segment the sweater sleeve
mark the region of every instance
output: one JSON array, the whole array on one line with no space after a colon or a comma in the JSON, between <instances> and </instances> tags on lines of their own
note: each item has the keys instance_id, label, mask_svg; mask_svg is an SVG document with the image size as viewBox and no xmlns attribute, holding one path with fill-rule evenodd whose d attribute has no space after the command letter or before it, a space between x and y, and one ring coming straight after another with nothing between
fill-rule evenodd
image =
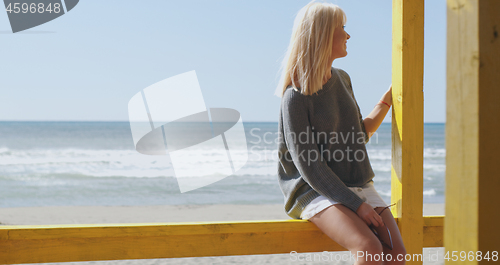
<instances>
[{"instance_id":1,"label":"sweater sleeve","mask_svg":"<svg viewBox=\"0 0 500 265\"><path fill-rule=\"evenodd\" d=\"M364 123L361 112L354 95L351 81L350 76L345 71L341 70L340 70L344 76L347 80L349 84L349 91L356 105L358 111L360 126L361 124L361 128L364 134L364 140L365 144L368 143L370 138L369 137L366 131L366 129L364 125Z\"/></svg>"},{"instance_id":2,"label":"sweater sleeve","mask_svg":"<svg viewBox=\"0 0 500 265\"><path fill-rule=\"evenodd\" d=\"M305 182L321 195L333 200L341 203L356 213L359 206L363 203L362 199L349 189L327 164L319 150L317 144L313 142L310 136L312 136L312 130L309 118L308 106L306 97L296 92L292 92L283 97L282 111L283 115L283 131L287 147L294 164Z\"/></svg>"}]
</instances>

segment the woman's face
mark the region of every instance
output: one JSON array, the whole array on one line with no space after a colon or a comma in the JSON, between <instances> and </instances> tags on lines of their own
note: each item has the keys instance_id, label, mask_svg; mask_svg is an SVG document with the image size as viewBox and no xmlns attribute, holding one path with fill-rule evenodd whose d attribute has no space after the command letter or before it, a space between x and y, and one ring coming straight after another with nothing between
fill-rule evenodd
<instances>
[{"instance_id":1,"label":"woman's face","mask_svg":"<svg viewBox=\"0 0 500 265\"><path fill-rule=\"evenodd\" d=\"M347 54L347 44L346 46L347 41L350 37L350 36L344 29L345 26L340 26L335 29L335 30L333 38L333 49L332 54L333 60L337 58L345 57Z\"/></svg>"}]
</instances>

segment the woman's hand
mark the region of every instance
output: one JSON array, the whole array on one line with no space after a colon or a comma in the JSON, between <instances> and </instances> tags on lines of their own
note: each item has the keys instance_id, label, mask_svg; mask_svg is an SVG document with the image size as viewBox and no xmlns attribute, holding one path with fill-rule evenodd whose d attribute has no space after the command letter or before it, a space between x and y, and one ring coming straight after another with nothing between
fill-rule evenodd
<instances>
[{"instance_id":1,"label":"woman's hand","mask_svg":"<svg viewBox=\"0 0 500 265\"><path fill-rule=\"evenodd\" d=\"M388 104L392 105L392 84L391 84L389 89L388 92L390 99L390 103Z\"/></svg>"},{"instance_id":2,"label":"woman's hand","mask_svg":"<svg viewBox=\"0 0 500 265\"><path fill-rule=\"evenodd\" d=\"M381 100L387 103L392 106L392 83L389 89L388 89L382 97Z\"/></svg>"},{"instance_id":3,"label":"woman's hand","mask_svg":"<svg viewBox=\"0 0 500 265\"><path fill-rule=\"evenodd\" d=\"M361 219L368 225L372 224L377 227L380 226L378 225L383 226L384 224L381 216L377 214L377 212L368 204L364 202L363 202L356 212Z\"/></svg>"}]
</instances>

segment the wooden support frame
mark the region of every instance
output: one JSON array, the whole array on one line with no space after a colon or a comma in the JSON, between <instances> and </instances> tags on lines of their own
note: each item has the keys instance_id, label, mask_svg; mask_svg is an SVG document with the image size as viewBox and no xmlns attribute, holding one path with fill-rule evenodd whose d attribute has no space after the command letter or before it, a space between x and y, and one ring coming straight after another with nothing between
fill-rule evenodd
<instances>
[{"instance_id":1,"label":"wooden support frame","mask_svg":"<svg viewBox=\"0 0 500 265\"><path fill-rule=\"evenodd\" d=\"M344 251L347 250L333 241L312 223L305 220L273 220L265 221L219 222L115 224L59 225L47 225L31 226L27 225L11 226L0 226L0 264L9 264L109 260L168 258L215 256L270 254L289 253L292 251L303 252ZM426 216L424 231L424 247L442 247L443 216Z\"/></svg>"},{"instance_id":2,"label":"wooden support frame","mask_svg":"<svg viewBox=\"0 0 500 265\"><path fill-rule=\"evenodd\" d=\"M449 259L446 263L451 264L456 262L451 259L454 250L460 259L460 252L465 252L468 258L465 262L472 264L479 263L476 251L482 251L482 262L487 261L484 258L489 250L489 258L492 258L492 251L500 252L500 235L498 203L500 199L500 175L498 171L500 162L498 152L500 145L498 138L500 128L500 0L447 0L447 108L446 141L447 152L446 161L446 194L445 251L449 251ZM473 253L474 257L469 259L469 253Z\"/></svg>"},{"instance_id":3,"label":"wooden support frame","mask_svg":"<svg viewBox=\"0 0 500 265\"><path fill-rule=\"evenodd\" d=\"M8 264L109 260L245 255L290 253L291 251L302 252L342 251L346 250L321 232L313 223L303 220L273 220L265 221L179 223L103 224L74 225L0 226L0 264ZM423 247L443 247L444 216L422 216L423 194L423 53L424 0L393 0L393 111L392 130L393 140L391 177L392 181L392 202L397 202L397 207L393 207L392 211L403 237L407 252L412 255L421 254ZM484 214L492 202L490 194L483 195L480 206L476 202L468 213L477 210ZM480 96L488 108L499 111L498 106L493 106L487 97L492 96L498 98L498 92L492 93L483 92ZM491 187L483 186L498 183L494 181L484 181L479 184L483 191L491 191ZM484 123L482 129L496 128L495 132L500 130L498 121L488 124ZM485 233L473 230L477 233L478 242L489 242ZM482 76L484 83L494 79L484 71ZM449 200L446 209L456 214L456 203L449 207ZM475 224L483 223L492 226L485 218L479 218ZM471 120L467 120L466 124L474 126L478 116ZM484 167L486 173L494 173L491 167ZM477 110L478 104L474 103L468 110ZM491 118L483 109L483 117ZM455 3L467 1L448 0ZM422 261L406 261L415 264ZM486 159L486 164L490 165L491 160ZM498 63L495 68L490 69L498 71ZM483 154L493 154L492 150ZM445 222L452 223L448 217ZM483 150L491 150L483 146ZM447 139L449 130L447 124Z\"/></svg>"},{"instance_id":4,"label":"wooden support frame","mask_svg":"<svg viewBox=\"0 0 500 265\"><path fill-rule=\"evenodd\" d=\"M423 96L424 20L424 0L393 0L393 11L392 82L393 111L392 120L392 156L391 179L391 202L398 204L391 209L394 216L400 218L399 228L408 254L422 254L423 250L423 137ZM407 264L421 264L422 261L407 261Z\"/></svg>"}]
</instances>

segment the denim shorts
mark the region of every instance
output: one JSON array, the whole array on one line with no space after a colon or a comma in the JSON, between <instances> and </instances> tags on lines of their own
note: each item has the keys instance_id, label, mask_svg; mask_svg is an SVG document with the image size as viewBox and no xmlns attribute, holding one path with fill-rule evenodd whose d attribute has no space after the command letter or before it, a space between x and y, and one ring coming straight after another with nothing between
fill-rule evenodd
<instances>
[{"instance_id":1,"label":"denim shorts","mask_svg":"<svg viewBox=\"0 0 500 265\"><path fill-rule=\"evenodd\" d=\"M373 208L378 207L383 207L388 206L377 192L374 187L373 180L360 187L347 187L357 195L365 202L372 206ZM307 220L328 207L335 204L341 204L341 203L329 199L321 195L320 195L308 204L304 209L300 216L300 219Z\"/></svg>"}]
</instances>

